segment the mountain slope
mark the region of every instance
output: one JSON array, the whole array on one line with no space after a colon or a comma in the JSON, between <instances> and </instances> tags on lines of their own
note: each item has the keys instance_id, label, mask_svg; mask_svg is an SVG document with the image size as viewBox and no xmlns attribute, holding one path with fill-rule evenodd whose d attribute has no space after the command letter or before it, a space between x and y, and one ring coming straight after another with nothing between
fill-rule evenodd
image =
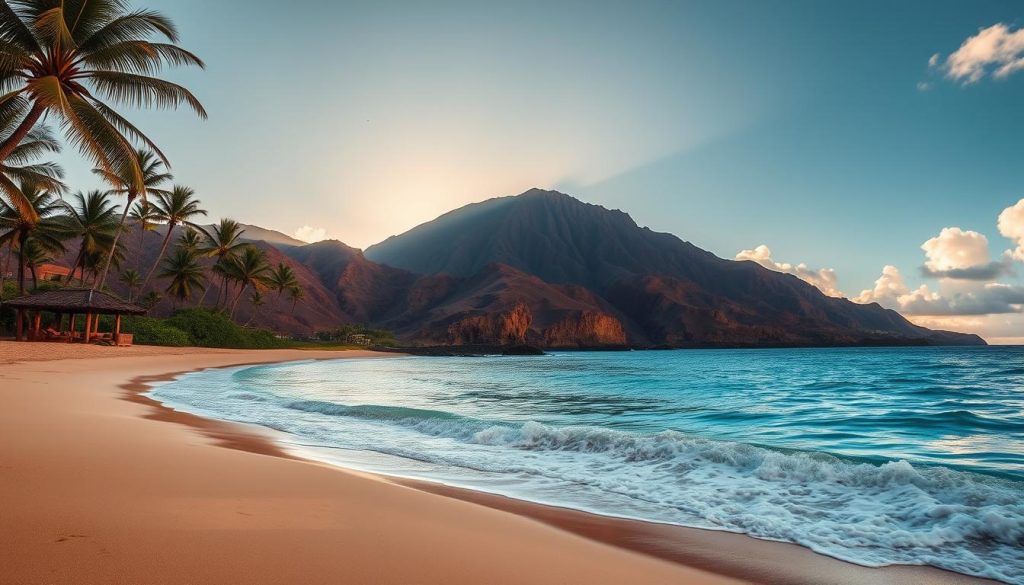
<instances>
[{"instance_id":1,"label":"mountain slope","mask_svg":"<svg viewBox=\"0 0 1024 585\"><path fill-rule=\"evenodd\" d=\"M657 344L680 346L723 345L813 345L895 343L984 343L976 336L931 331L914 325L894 311L825 296L819 290L794 276L771 271L755 263L724 260L674 236L639 227L627 214L582 202L562 193L534 189L518 196L494 199L461 208L369 248L365 258L419 274L448 273L455 277L470 277L492 263L504 264L552 284L566 284L587 287L638 326L643 337Z\"/></svg>"}]
</instances>

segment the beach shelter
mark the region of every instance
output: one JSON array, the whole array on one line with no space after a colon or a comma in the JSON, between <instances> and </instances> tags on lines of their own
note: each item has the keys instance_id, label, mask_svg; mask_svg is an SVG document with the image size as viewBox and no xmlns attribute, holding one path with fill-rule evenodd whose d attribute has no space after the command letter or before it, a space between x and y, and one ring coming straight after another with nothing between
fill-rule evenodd
<instances>
[{"instance_id":1,"label":"beach shelter","mask_svg":"<svg viewBox=\"0 0 1024 585\"><path fill-rule=\"evenodd\" d=\"M120 333L122 315L141 315L147 312L146 308L124 301L112 294L103 291L84 288L67 288L47 291L6 301L2 304L16 310L16 341L59 341L88 343L95 340L107 340L119 345L130 345L132 336ZM101 334L99 327L100 315L113 315L115 319L112 331ZM56 314L56 326L47 327L45 331L41 328L43 311ZM30 327L25 332L24 319L26 311L34 311ZM84 332L76 332L76 319L84 315ZM64 329L64 315L68 316L66 329Z\"/></svg>"}]
</instances>

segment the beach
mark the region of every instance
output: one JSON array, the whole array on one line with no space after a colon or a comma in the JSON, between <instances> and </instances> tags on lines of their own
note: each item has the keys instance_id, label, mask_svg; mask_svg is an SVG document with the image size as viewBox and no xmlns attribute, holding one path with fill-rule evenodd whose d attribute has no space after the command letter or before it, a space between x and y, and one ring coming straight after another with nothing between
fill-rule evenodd
<instances>
[{"instance_id":1,"label":"beach","mask_svg":"<svg viewBox=\"0 0 1024 585\"><path fill-rule=\"evenodd\" d=\"M867 568L831 559L794 545L760 541L740 535L614 519L417 481L394 480L298 459L278 448L260 429L206 420L168 410L140 394L146 383L196 369L281 361L379 356L371 352L275 350L252 351L146 347L116 348L0 342L0 575L2 583L562 583L979 583L984 581L934 569L917 567Z\"/></svg>"}]
</instances>

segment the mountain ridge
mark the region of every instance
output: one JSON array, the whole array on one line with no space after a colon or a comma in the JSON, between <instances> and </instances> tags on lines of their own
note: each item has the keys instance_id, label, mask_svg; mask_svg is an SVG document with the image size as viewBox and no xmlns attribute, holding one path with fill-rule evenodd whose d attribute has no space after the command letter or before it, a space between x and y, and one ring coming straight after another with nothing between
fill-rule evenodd
<instances>
[{"instance_id":1,"label":"mountain ridge","mask_svg":"<svg viewBox=\"0 0 1024 585\"><path fill-rule=\"evenodd\" d=\"M533 189L520 195L495 198L456 209L362 251L334 239L295 246L285 234L255 227L243 237L267 251L268 259L293 266L308 290L307 300L292 311L279 302L261 311L240 302L240 318L303 336L351 322L389 329L406 341L431 344L529 343L549 347L755 347L914 344L983 344L981 338L968 334L934 331L914 325L893 310L830 297L795 276L771 271L753 262L722 259L676 236L638 226L627 213L583 202L563 193ZM144 265L154 261L159 238L150 237L142 254ZM166 300L156 312L170 312ZM218 295L207 294L206 305Z\"/></svg>"}]
</instances>

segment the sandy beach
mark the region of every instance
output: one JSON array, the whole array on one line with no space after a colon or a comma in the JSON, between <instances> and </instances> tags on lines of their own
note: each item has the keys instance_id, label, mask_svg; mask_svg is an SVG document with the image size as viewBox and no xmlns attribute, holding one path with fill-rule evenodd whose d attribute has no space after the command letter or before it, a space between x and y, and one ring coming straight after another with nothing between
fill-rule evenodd
<instances>
[{"instance_id":1,"label":"sandy beach","mask_svg":"<svg viewBox=\"0 0 1024 585\"><path fill-rule=\"evenodd\" d=\"M929 568L903 567L872 569L833 560L797 546L759 541L739 535L612 519L419 482L396 481L291 458L255 430L172 412L139 395L146 382L201 368L279 361L381 356L372 352L250 351L144 347L114 348L0 342L0 582L13 584L360 583L430 584L475 583L897 583L979 583L983 581Z\"/></svg>"}]
</instances>

